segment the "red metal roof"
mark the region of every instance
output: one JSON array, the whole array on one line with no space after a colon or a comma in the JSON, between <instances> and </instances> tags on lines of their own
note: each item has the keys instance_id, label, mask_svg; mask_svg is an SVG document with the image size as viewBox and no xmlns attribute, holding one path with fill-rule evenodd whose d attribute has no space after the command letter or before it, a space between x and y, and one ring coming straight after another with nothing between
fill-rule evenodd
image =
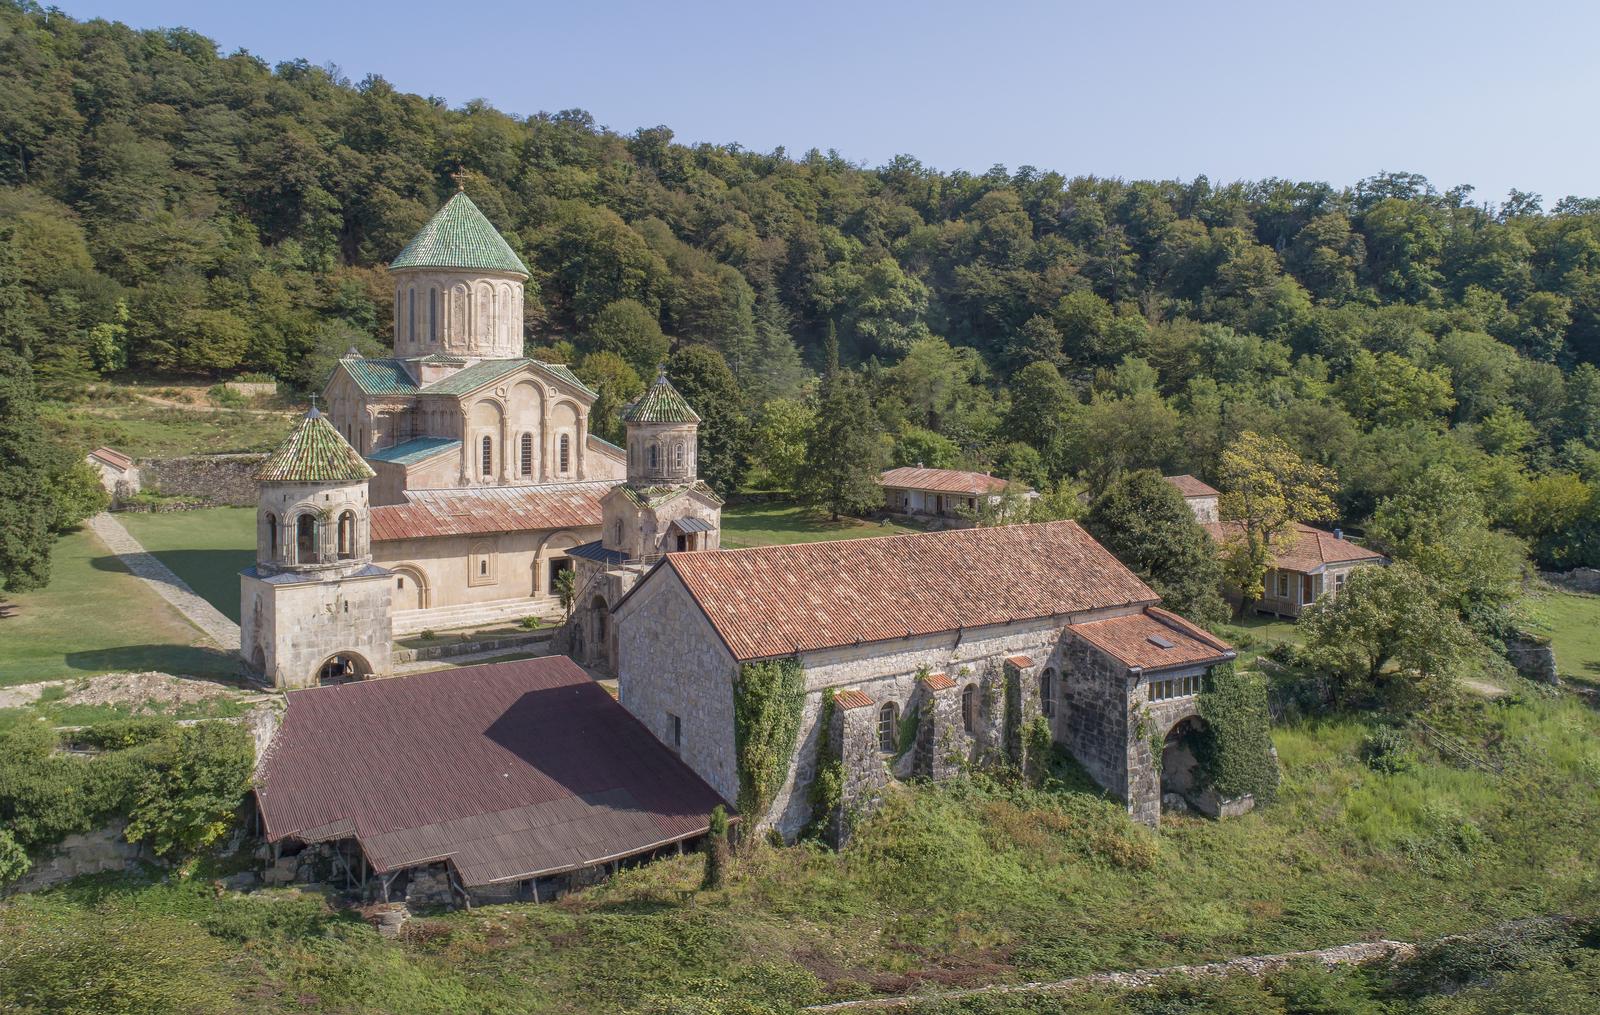
<instances>
[{"instance_id":1,"label":"red metal roof","mask_svg":"<svg viewBox=\"0 0 1600 1015\"><path fill-rule=\"evenodd\" d=\"M1296 523L1294 540L1286 544L1281 543L1274 547L1274 567L1308 574L1331 564L1384 560L1383 554L1311 526ZM1204 523L1204 528L1216 543L1221 544L1242 533L1241 523L1234 521Z\"/></svg>"},{"instance_id":2,"label":"red metal roof","mask_svg":"<svg viewBox=\"0 0 1600 1015\"><path fill-rule=\"evenodd\" d=\"M468 886L570 870L704 833L711 808L726 803L577 665L558 656L289 692L283 723L264 760L256 791L269 840L355 837L380 873L448 858Z\"/></svg>"},{"instance_id":3,"label":"red metal roof","mask_svg":"<svg viewBox=\"0 0 1600 1015\"><path fill-rule=\"evenodd\" d=\"M875 700L859 689L846 689L835 692L834 699L836 706L841 709L851 709L872 706Z\"/></svg>"},{"instance_id":4,"label":"red metal roof","mask_svg":"<svg viewBox=\"0 0 1600 1015\"><path fill-rule=\"evenodd\" d=\"M879 479L881 485L888 487L974 495L1000 492L1006 488L1007 481L982 473L965 471L911 467L900 467L881 472Z\"/></svg>"},{"instance_id":5,"label":"red metal roof","mask_svg":"<svg viewBox=\"0 0 1600 1015\"><path fill-rule=\"evenodd\" d=\"M1151 670L1222 662L1234 656L1230 645L1171 613L1158 608L1148 608L1143 612L1114 618L1071 625L1068 631L1128 666Z\"/></svg>"},{"instance_id":6,"label":"red metal roof","mask_svg":"<svg viewBox=\"0 0 1600 1015\"><path fill-rule=\"evenodd\" d=\"M677 573L737 660L749 660L821 649L1157 601L1157 595L1073 521L978 528L859 539L668 554L665 565Z\"/></svg>"},{"instance_id":7,"label":"red metal roof","mask_svg":"<svg viewBox=\"0 0 1600 1015\"><path fill-rule=\"evenodd\" d=\"M1193 476L1188 474L1179 475L1163 477L1165 481L1176 487L1185 498L1210 497L1220 497L1220 492Z\"/></svg>"},{"instance_id":8,"label":"red metal roof","mask_svg":"<svg viewBox=\"0 0 1600 1015\"><path fill-rule=\"evenodd\" d=\"M371 539L376 542L449 535L502 533L519 531L599 526L602 521L601 498L615 486L616 482L589 482L552 485L406 491L406 503L371 508Z\"/></svg>"}]
</instances>

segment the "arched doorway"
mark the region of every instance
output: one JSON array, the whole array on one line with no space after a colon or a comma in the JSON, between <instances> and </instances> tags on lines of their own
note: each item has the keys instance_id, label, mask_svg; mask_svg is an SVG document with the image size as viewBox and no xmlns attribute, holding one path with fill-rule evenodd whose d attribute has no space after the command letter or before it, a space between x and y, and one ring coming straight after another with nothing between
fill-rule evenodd
<instances>
[{"instance_id":1,"label":"arched doorway","mask_svg":"<svg viewBox=\"0 0 1600 1015\"><path fill-rule=\"evenodd\" d=\"M316 672L317 682L322 685L334 685L367 678L373 674L370 664L359 654L346 651L331 656L320 665Z\"/></svg>"},{"instance_id":2,"label":"arched doorway","mask_svg":"<svg viewBox=\"0 0 1600 1015\"><path fill-rule=\"evenodd\" d=\"M1161 793L1163 798L1173 794L1187 799L1203 790L1198 771L1198 741L1210 727L1200 716L1189 716L1175 723L1164 738L1161 765Z\"/></svg>"}]
</instances>

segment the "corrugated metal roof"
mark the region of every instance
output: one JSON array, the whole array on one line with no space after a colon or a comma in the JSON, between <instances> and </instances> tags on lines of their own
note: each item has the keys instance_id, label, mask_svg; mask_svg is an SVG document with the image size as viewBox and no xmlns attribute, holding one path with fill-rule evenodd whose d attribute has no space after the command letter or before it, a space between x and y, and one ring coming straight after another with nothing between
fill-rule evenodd
<instances>
[{"instance_id":1,"label":"corrugated metal roof","mask_svg":"<svg viewBox=\"0 0 1600 1015\"><path fill-rule=\"evenodd\" d=\"M624 422L643 423L698 423L700 418L662 372L641 397L623 410L621 417Z\"/></svg>"},{"instance_id":2,"label":"corrugated metal roof","mask_svg":"<svg viewBox=\"0 0 1600 1015\"><path fill-rule=\"evenodd\" d=\"M256 471L255 478L263 482L358 482L376 475L373 470L325 417L313 406L296 427Z\"/></svg>"},{"instance_id":3,"label":"corrugated metal roof","mask_svg":"<svg viewBox=\"0 0 1600 1015\"><path fill-rule=\"evenodd\" d=\"M572 547L567 550L568 555L579 557L610 565L623 563L629 558L625 552L605 548L599 539L591 542Z\"/></svg>"},{"instance_id":4,"label":"corrugated metal roof","mask_svg":"<svg viewBox=\"0 0 1600 1015\"><path fill-rule=\"evenodd\" d=\"M638 852L706 831L710 809L725 802L570 659L547 657L291 692L281 728L269 748L256 789L269 842L291 837L310 840L354 835L380 873L448 857L467 886L555 873Z\"/></svg>"},{"instance_id":5,"label":"corrugated metal roof","mask_svg":"<svg viewBox=\"0 0 1600 1015\"><path fill-rule=\"evenodd\" d=\"M407 465L422 461L442 452L453 450L459 452L462 442L458 439L439 437L419 437L388 448L380 449L369 454L367 459L396 464Z\"/></svg>"},{"instance_id":6,"label":"corrugated metal roof","mask_svg":"<svg viewBox=\"0 0 1600 1015\"><path fill-rule=\"evenodd\" d=\"M1073 521L993 527L872 538L668 554L665 564L679 575L737 660L766 658L831 647L935 633L1158 600L1156 594Z\"/></svg>"},{"instance_id":7,"label":"corrugated metal roof","mask_svg":"<svg viewBox=\"0 0 1600 1015\"><path fill-rule=\"evenodd\" d=\"M1002 492L1008 485L1005 480L982 473L966 471L912 467L901 467L884 471L879 478L879 483L885 487L976 495Z\"/></svg>"},{"instance_id":8,"label":"corrugated metal roof","mask_svg":"<svg viewBox=\"0 0 1600 1015\"><path fill-rule=\"evenodd\" d=\"M1220 497L1220 492L1193 476L1188 474L1163 477L1165 481L1177 488L1185 498L1208 497Z\"/></svg>"},{"instance_id":9,"label":"corrugated metal roof","mask_svg":"<svg viewBox=\"0 0 1600 1015\"><path fill-rule=\"evenodd\" d=\"M390 265L391 269L422 268L452 268L503 271L529 276L528 268L495 228L464 192L458 192L445 203L412 239Z\"/></svg>"},{"instance_id":10,"label":"corrugated metal roof","mask_svg":"<svg viewBox=\"0 0 1600 1015\"><path fill-rule=\"evenodd\" d=\"M395 359L348 357L340 360L340 365L344 367L363 393L372 395L415 394L419 388L407 371L402 360Z\"/></svg>"},{"instance_id":11,"label":"corrugated metal roof","mask_svg":"<svg viewBox=\"0 0 1600 1015\"><path fill-rule=\"evenodd\" d=\"M716 527L712 522L700 518L685 516L674 520L669 524L669 529L674 527L683 532L707 532L714 531Z\"/></svg>"},{"instance_id":12,"label":"corrugated metal roof","mask_svg":"<svg viewBox=\"0 0 1600 1015\"><path fill-rule=\"evenodd\" d=\"M1308 525L1295 523L1293 541L1276 543L1273 547L1273 566L1280 569L1306 573L1313 573L1330 564L1385 560L1383 554ZM1236 521L1204 522L1203 527L1216 543L1220 545L1243 534L1242 524Z\"/></svg>"},{"instance_id":13,"label":"corrugated metal roof","mask_svg":"<svg viewBox=\"0 0 1600 1015\"><path fill-rule=\"evenodd\" d=\"M1221 662L1234 656L1230 645L1165 610L1151 608L1141 613L1069 626L1068 631L1128 666L1156 670Z\"/></svg>"},{"instance_id":14,"label":"corrugated metal roof","mask_svg":"<svg viewBox=\"0 0 1600 1015\"><path fill-rule=\"evenodd\" d=\"M406 503L373 507L370 513L371 539L376 542L449 535L495 533L596 526L602 522L601 498L616 485L613 481L566 484L406 491Z\"/></svg>"}]
</instances>

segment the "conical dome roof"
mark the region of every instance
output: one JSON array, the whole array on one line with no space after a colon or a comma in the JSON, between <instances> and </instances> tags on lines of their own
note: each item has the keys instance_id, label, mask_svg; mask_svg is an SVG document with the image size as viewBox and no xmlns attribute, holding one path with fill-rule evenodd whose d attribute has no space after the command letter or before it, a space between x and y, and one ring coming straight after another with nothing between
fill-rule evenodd
<instances>
[{"instance_id":1,"label":"conical dome roof","mask_svg":"<svg viewBox=\"0 0 1600 1015\"><path fill-rule=\"evenodd\" d=\"M390 264L391 269L420 268L438 268L500 271L529 275L529 270L496 229L464 192L458 192L449 199Z\"/></svg>"},{"instance_id":2,"label":"conical dome roof","mask_svg":"<svg viewBox=\"0 0 1600 1015\"><path fill-rule=\"evenodd\" d=\"M639 399L626 408L622 414L622 420L626 423L698 423L700 419L680 393L672 385L663 372Z\"/></svg>"},{"instance_id":3,"label":"conical dome roof","mask_svg":"<svg viewBox=\"0 0 1600 1015\"><path fill-rule=\"evenodd\" d=\"M375 475L374 471L326 418L313 406L284 441L268 458L256 472L255 479L264 482L354 482L363 481Z\"/></svg>"}]
</instances>

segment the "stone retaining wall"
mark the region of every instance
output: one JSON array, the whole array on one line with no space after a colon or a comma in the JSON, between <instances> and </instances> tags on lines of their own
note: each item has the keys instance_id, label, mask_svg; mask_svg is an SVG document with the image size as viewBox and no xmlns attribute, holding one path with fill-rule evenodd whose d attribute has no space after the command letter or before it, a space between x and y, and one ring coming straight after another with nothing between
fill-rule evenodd
<instances>
[{"instance_id":1,"label":"stone retaining wall","mask_svg":"<svg viewBox=\"0 0 1600 1015\"><path fill-rule=\"evenodd\" d=\"M1600 569L1581 567L1565 573L1539 571L1540 577L1550 583L1571 591L1593 594L1600 594Z\"/></svg>"},{"instance_id":2,"label":"stone retaining wall","mask_svg":"<svg viewBox=\"0 0 1600 1015\"><path fill-rule=\"evenodd\" d=\"M140 475L144 490L168 496L183 496L200 498L213 505L242 506L254 507L258 500L258 486L253 474L268 455L252 453L246 454L202 455L150 460L139 463Z\"/></svg>"},{"instance_id":3,"label":"stone retaining wall","mask_svg":"<svg viewBox=\"0 0 1600 1015\"><path fill-rule=\"evenodd\" d=\"M125 822L118 820L86 833L69 835L44 855L35 858L29 872L7 889L7 893L38 891L80 876L131 869L143 858L143 850L140 845L127 842L124 836Z\"/></svg>"}]
</instances>

